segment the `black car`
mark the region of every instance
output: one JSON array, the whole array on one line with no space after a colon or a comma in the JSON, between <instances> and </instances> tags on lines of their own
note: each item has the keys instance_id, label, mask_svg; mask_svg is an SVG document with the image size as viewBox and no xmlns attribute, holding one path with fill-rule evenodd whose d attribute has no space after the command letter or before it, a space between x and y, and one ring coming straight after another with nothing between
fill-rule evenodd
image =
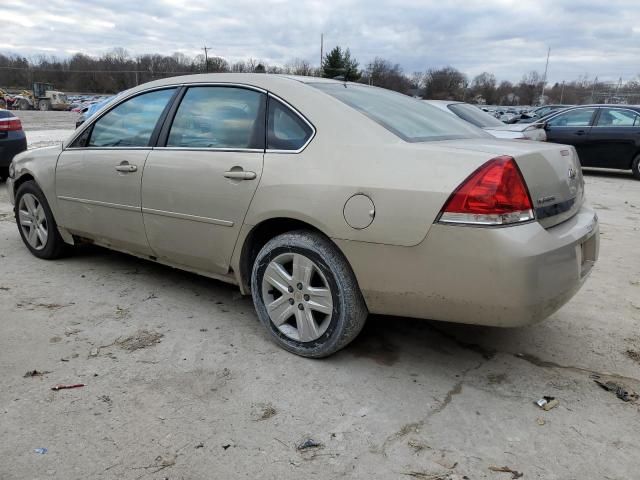
<instances>
[{"instance_id":1,"label":"black car","mask_svg":"<svg viewBox=\"0 0 640 480\"><path fill-rule=\"evenodd\" d=\"M21 122L11 111L0 109L0 180L5 180L8 176L8 168L14 156L19 153L27 149L27 143L25 134L22 128Z\"/></svg>"},{"instance_id":2,"label":"black car","mask_svg":"<svg viewBox=\"0 0 640 480\"><path fill-rule=\"evenodd\" d=\"M543 118L547 135L547 141L557 143L573 145L577 150L582 166L630 170L636 178L640 180L640 106L622 105L586 105L567 109Z\"/></svg>"}]
</instances>

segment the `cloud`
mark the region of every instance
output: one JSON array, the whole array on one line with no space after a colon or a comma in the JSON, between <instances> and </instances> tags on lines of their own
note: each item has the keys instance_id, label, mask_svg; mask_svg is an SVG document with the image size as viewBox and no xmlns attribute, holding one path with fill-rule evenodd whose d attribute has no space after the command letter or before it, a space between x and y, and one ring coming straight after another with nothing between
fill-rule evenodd
<instances>
[{"instance_id":1,"label":"cloud","mask_svg":"<svg viewBox=\"0 0 640 480\"><path fill-rule=\"evenodd\" d=\"M286 0L190 1L152 0L125 3L120 0L48 0L44 9L40 3L27 0L2 0L5 12L2 37L11 40L0 45L4 53L68 55L75 52L100 55L116 47L123 47L131 54L180 52L191 55L202 53L202 45L212 47L212 52L233 62L251 57L272 64L284 64L294 58L303 58L314 64L319 64L320 33L324 33L326 50L336 45L348 47L363 67L377 55L400 64L407 73L448 65L453 66L472 76L488 70L500 79L519 80L528 70L544 71L547 49L551 48L549 78L550 82L575 79L584 74L604 80L630 79L640 74L640 33L637 0L582 1L562 0L485 0L478 2L464 0L410 0L390 1L368 0Z\"/></svg>"}]
</instances>

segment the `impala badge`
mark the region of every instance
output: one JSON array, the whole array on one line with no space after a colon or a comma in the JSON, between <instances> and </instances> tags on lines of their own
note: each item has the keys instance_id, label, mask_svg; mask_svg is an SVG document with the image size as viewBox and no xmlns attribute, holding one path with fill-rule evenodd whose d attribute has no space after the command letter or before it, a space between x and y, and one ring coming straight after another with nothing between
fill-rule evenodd
<instances>
[{"instance_id":1,"label":"impala badge","mask_svg":"<svg viewBox=\"0 0 640 480\"><path fill-rule=\"evenodd\" d=\"M553 196L548 196L542 197L537 199L537 203L540 205L542 205L546 203L554 201L556 198L556 197L552 195Z\"/></svg>"}]
</instances>

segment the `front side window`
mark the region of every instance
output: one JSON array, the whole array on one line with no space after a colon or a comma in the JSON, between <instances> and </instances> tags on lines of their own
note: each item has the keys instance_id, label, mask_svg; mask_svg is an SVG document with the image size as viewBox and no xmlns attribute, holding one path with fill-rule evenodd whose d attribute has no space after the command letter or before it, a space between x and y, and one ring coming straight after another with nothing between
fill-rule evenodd
<instances>
[{"instance_id":1,"label":"front side window","mask_svg":"<svg viewBox=\"0 0 640 480\"><path fill-rule=\"evenodd\" d=\"M174 93L175 89L171 88L147 93L136 96L115 107L95 122L91 131L87 147L144 147L148 146L154 130L159 119Z\"/></svg>"},{"instance_id":2,"label":"front side window","mask_svg":"<svg viewBox=\"0 0 640 480\"><path fill-rule=\"evenodd\" d=\"M596 126L617 127L623 127L640 126L640 116L634 112L627 110L608 108L602 108Z\"/></svg>"},{"instance_id":3,"label":"front side window","mask_svg":"<svg viewBox=\"0 0 640 480\"><path fill-rule=\"evenodd\" d=\"M267 148L275 150L298 150L304 146L313 134L312 128L295 113L286 106L274 98L269 98L269 109L267 133Z\"/></svg>"},{"instance_id":4,"label":"front side window","mask_svg":"<svg viewBox=\"0 0 640 480\"><path fill-rule=\"evenodd\" d=\"M339 100L363 114L407 142L420 142L472 138L486 138L491 136L480 129L452 115L424 102L399 93L379 88L347 83L348 84L329 82L325 83L314 83L310 85Z\"/></svg>"},{"instance_id":5,"label":"front side window","mask_svg":"<svg viewBox=\"0 0 640 480\"><path fill-rule=\"evenodd\" d=\"M585 127L590 126L593 115L595 111L595 108L584 108L569 111L556 116L547 121L547 124L551 126L568 127Z\"/></svg>"},{"instance_id":6,"label":"front side window","mask_svg":"<svg viewBox=\"0 0 640 480\"><path fill-rule=\"evenodd\" d=\"M167 147L245 149L264 149L265 95L254 90L234 87L212 86L190 87L180 105L173 121L167 142Z\"/></svg>"}]
</instances>

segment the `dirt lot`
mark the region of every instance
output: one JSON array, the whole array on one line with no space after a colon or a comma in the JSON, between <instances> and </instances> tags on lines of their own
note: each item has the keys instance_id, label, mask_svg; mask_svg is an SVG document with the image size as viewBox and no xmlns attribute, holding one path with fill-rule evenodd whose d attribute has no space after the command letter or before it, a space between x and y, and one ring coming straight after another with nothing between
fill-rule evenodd
<instances>
[{"instance_id":1,"label":"dirt lot","mask_svg":"<svg viewBox=\"0 0 640 480\"><path fill-rule=\"evenodd\" d=\"M350 477L392 479L512 479L518 475L494 471L491 467L510 467L528 479L631 479L640 472L640 401L625 402L594 383L593 374L640 392L640 185L627 174L592 172L586 175L588 195L601 217L601 257L586 285L570 303L542 324L510 331L388 317L372 317L361 336L348 348L327 360L315 361L294 357L271 344L255 316L251 302L231 286L97 248L82 248L73 257L49 262L33 258L22 244L8 204L5 186L0 187L0 360L3 380L0 402L0 479L54 478L75 479L97 478L156 479L254 478L283 479ZM22 117L30 135L39 124L70 126L76 117L38 122L39 111ZM560 405L546 412L533 403L544 395L556 397ZM85 388L51 391L56 383L85 383ZM296 447L310 438L321 446L300 450ZM47 454L35 453L34 448L48 448ZM43 374L24 377L35 369Z\"/></svg>"}]
</instances>

